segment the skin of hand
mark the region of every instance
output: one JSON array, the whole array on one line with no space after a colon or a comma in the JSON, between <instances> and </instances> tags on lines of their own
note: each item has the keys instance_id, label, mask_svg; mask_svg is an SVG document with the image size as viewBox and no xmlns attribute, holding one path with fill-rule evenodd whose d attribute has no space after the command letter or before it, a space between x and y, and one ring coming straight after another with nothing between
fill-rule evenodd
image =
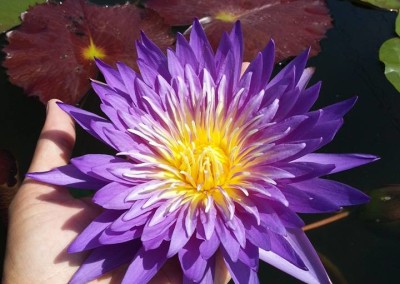
<instances>
[{"instance_id":1,"label":"skin of hand","mask_svg":"<svg viewBox=\"0 0 400 284\"><path fill-rule=\"evenodd\" d=\"M76 199L72 197L66 188L46 184L26 178L9 206L9 223L3 275L3 284L46 283L67 283L86 257L88 253L67 253L68 246L83 229L101 212L100 208L87 199ZM50 100L47 106L47 117L38 141L29 172L38 172L50 170L68 163L75 141L75 128L74 123L70 116L60 109L56 104L56 100ZM152 280L149 284L175 284L182 282L182 273L179 262L174 258L167 262L164 266ZM126 267L121 267L90 283L120 283ZM227 283L230 278L222 257L217 255L215 283ZM248 67L249 63L243 63L242 72Z\"/></svg>"}]
</instances>

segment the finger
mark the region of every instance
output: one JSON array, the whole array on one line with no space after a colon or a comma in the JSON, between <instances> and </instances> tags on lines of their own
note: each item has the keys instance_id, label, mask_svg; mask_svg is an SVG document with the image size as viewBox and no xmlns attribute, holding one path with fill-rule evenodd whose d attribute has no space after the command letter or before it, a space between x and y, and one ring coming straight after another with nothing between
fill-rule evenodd
<instances>
[{"instance_id":1,"label":"finger","mask_svg":"<svg viewBox=\"0 0 400 284\"><path fill-rule=\"evenodd\" d=\"M55 100L49 100L47 107L47 115L46 120L38 141L33 159L28 172L36 172L45 171L64 165L68 162L75 142L75 130L74 123L70 116L58 107Z\"/></svg>"}]
</instances>

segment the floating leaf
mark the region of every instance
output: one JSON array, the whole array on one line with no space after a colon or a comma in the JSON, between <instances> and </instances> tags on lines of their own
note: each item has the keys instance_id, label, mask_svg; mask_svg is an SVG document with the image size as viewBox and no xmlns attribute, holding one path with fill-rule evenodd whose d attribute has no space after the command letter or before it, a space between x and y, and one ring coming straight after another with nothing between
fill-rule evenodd
<instances>
[{"instance_id":1,"label":"floating leaf","mask_svg":"<svg viewBox=\"0 0 400 284\"><path fill-rule=\"evenodd\" d=\"M385 70L384 72L386 77L400 93L400 37L396 37L398 38L393 38L388 40L384 42L380 48L379 53L379 58L385 65ZM396 33L400 36L400 15L398 15L396 21Z\"/></svg>"},{"instance_id":2,"label":"floating leaf","mask_svg":"<svg viewBox=\"0 0 400 284\"><path fill-rule=\"evenodd\" d=\"M313 56L320 51L319 41L324 35L327 29L331 27L331 20L324 1L320 0L255 0L251 1L227 0L210 1L188 0L176 0L172 1L156 0L147 0L146 6L155 10L171 25L187 25L191 23L194 17L201 18L207 34L215 49L223 31L230 30L236 20L241 20L245 41L245 60L249 61L264 47L271 37L275 40L277 48L276 60L279 61L285 58L296 55L311 45Z\"/></svg>"},{"instance_id":3,"label":"floating leaf","mask_svg":"<svg viewBox=\"0 0 400 284\"><path fill-rule=\"evenodd\" d=\"M122 61L136 69L136 55L134 41L140 37L140 30L145 31L161 48L165 48L173 43L174 37L169 33L169 28L155 12L139 8L132 4L119 5L107 7L88 3L83 0L67 0L62 3L45 3L32 8L24 15L22 25L16 30L8 33L9 44L4 50L7 54L4 64L11 82L23 88L30 95L39 96L40 100L45 103L52 98L57 98L69 103L77 103L90 87L89 78L94 78L99 74L92 58L97 57L108 63L113 64L117 61Z\"/></svg>"},{"instance_id":4,"label":"floating leaf","mask_svg":"<svg viewBox=\"0 0 400 284\"><path fill-rule=\"evenodd\" d=\"M371 200L364 208L362 213L362 217L368 224L368 225L379 233L398 238L400 235L400 185L393 185L377 189L369 193Z\"/></svg>"},{"instance_id":5,"label":"floating leaf","mask_svg":"<svg viewBox=\"0 0 400 284\"><path fill-rule=\"evenodd\" d=\"M0 149L0 186L12 187L16 185L18 181L17 177L17 173L18 173L16 160L14 156L8 151L3 149Z\"/></svg>"},{"instance_id":6,"label":"floating leaf","mask_svg":"<svg viewBox=\"0 0 400 284\"><path fill-rule=\"evenodd\" d=\"M400 9L400 0L362 0L360 1L365 2L381 8L392 10L395 9Z\"/></svg>"},{"instance_id":7,"label":"floating leaf","mask_svg":"<svg viewBox=\"0 0 400 284\"><path fill-rule=\"evenodd\" d=\"M28 9L29 6L39 3L45 2L45 0L25 0L9 1L3 0L5 1L0 1L0 33L4 32L20 23L20 14Z\"/></svg>"}]
</instances>

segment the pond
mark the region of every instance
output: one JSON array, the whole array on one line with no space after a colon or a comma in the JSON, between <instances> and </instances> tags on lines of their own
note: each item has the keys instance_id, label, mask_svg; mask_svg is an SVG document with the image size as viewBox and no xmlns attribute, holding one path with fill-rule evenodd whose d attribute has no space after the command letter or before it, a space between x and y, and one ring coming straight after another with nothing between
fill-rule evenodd
<instances>
[{"instance_id":1,"label":"pond","mask_svg":"<svg viewBox=\"0 0 400 284\"><path fill-rule=\"evenodd\" d=\"M400 211L400 197L400 95L386 79L383 72L384 67L378 58L378 51L384 41L395 36L394 27L396 13L357 5L349 1L327 0L328 5L333 21L333 26L321 42L321 52L307 64L316 68L311 84L321 80L323 84L315 109L352 97L359 96L355 106L345 117L344 125L331 143L323 148L321 152L340 153L367 153L379 156L380 160L371 164L327 177L356 187L376 198L373 204L349 208L350 215L346 218L307 232L310 239L316 249L321 255L334 283L398 283L400 270ZM45 107L36 99L25 95L22 90L9 83L4 69L0 69L0 149L7 149L14 154L18 162L21 177L26 173L45 117ZM262 262L259 269L260 283L299 283L291 277ZM78 145L74 151L75 156L87 153L104 152L106 148L78 129ZM301 215L307 224L331 215ZM96 105L99 101L94 97L89 97L87 105ZM389 191L378 190L389 185L393 185ZM0 38L2 47L6 41L3 33ZM384 208L391 208L391 212L386 212ZM4 230L0 239L4 242ZM395 215L398 219L390 219ZM377 211L375 206L382 209Z\"/></svg>"}]
</instances>

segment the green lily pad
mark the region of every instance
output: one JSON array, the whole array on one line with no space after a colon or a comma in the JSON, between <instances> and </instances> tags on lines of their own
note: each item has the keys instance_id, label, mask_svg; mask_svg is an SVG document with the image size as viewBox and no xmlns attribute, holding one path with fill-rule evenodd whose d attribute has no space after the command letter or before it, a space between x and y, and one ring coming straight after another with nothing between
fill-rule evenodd
<instances>
[{"instance_id":1,"label":"green lily pad","mask_svg":"<svg viewBox=\"0 0 400 284\"><path fill-rule=\"evenodd\" d=\"M396 37L398 38L393 38L388 40L383 43L379 51L379 58L385 65L385 69L384 73L387 78L400 93L400 37ZM400 16L398 16L396 20L396 33L400 36Z\"/></svg>"},{"instance_id":2,"label":"green lily pad","mask_svg":"<svg viewBox=\"0 0 400 284\"><path fill-rule=\"evenodd\" d=\"M19 0L17 1L0 1L0 31L1 33L6 31L21 23L20 18L21 13L25 11L32 5L45 2L45 0Z\"/></svg>"},{"instance_id":3,"label":"green lily pad","mask_svg":"<svg viewBox=\"0 0 400 284\"><path fill-rule=\"evenodd\" d=\"M391 10L396 9L396 10L400 9L400 0L360 0L363 2L369 3L375 6L382 8Z\"/></svg>"}]
</instances>

